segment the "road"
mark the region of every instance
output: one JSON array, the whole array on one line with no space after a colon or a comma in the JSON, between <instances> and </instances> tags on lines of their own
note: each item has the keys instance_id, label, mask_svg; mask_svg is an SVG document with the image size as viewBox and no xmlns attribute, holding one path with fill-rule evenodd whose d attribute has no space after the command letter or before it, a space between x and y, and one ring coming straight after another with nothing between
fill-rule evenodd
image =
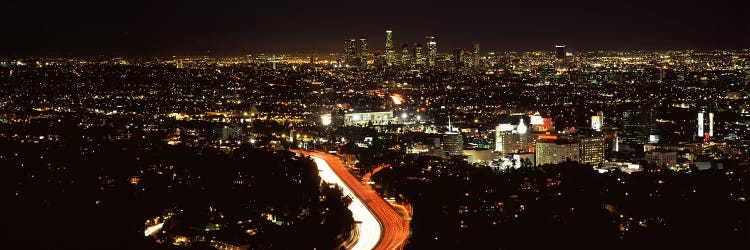
<instances>
[{"instance_id":1,"label":"road","mask_svg":"<svg viewBox=\"0 0 750 250\"><path fill-rule=\"evenodd\" d=\"M294 151L312 156L320 171L321 178L325 181L339 184L346 195L350 195L353 199L352 205L349 208L353 211L355 221L363 221L360 225L359 239L355 247L357 249L380 249L384 250L399 249L403 248L405 242L409 236L410 232L409 225L386 201L367 185L363 184L347 171L343 162L336 156L327 153L315 151ZM362 219L374 218L378 229L373 228L373 222ZM335 177L330 176L332 172ZM330 178L332 181L325 180ZM362 211L363 208L368 211Z\"/></svg>"},{"instance_id":2,"label":"road","mask_svg":"<svg viewBox=\"0 0 750 250\"><path fill-rule=\"evenodd\" d=\"M381 237L381 227L380 223L373 213L366 207L364 202L354 192L337 174L327 162L327 161L320 157L313 156L313 159L319 170L319 174L322 180L329 183L334 183L341 187L343 194L352 198L352 202L348 207L352 212L354 220L360 222L357 229L358 239L351 249L362 250L374 249Z\"/></svg>"}]
</instances>

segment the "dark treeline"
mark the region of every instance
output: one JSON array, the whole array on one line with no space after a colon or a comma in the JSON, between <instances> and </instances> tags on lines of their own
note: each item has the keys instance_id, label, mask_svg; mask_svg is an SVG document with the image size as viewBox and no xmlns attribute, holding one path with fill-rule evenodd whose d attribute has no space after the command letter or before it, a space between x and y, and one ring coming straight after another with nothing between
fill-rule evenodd
<instances>
[{"instance_id":1,"label":"dark treeline","mask_svg":"<svg viewBox=\"0 0 750 250\"><path fill-rule=\"evenodd\" d=\"M208 248L208 242L212 239L239 246L248 245L254 249L332 249L347 239L354 223L351 213L347 208L350 201L336 186L321 185L316 166L310 159L298 157L288 151L272 151L242 147L231 153L212 148L197 148L156 144L147 146L121 142L102 142L90 148L84 143L75 145L55 142L25 143L5 140L0 142L0 172L3 210L2 227L4 244L32 249L132 249L177 248L171 244L177 236L185 236L193 240L192 248ZM161 232L154 237L144 237L145 221L149 219L170 215Z\"/></svg>"},{"instance_id":2,"label":"dark treeline","mask_svg":"<svg viewBox=\"0 0 750 250\"><path fill-rule=\"evenodd\" d=\"M412 234L407 249L586 249L593 248L622 249L692 249L696 248L727 249L747 249L750 238L747 228L750 218L750 210L747 202L750 173L745 169L715 170L685 174L652 169L632 174L617 172L600 174L589 166L571 162L539 167L523 167L505 172L498 172L488 168L476 168L460 160L445 162L435 158L419 157L380 172L373 177L386 194L407 200L413 205Z\"/></svg>"}]
</instances>

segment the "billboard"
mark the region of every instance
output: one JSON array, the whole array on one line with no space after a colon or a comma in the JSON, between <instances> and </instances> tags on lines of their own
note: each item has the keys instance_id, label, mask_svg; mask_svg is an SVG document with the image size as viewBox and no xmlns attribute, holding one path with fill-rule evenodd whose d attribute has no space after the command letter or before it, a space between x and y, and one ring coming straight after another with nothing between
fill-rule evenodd
<instances>
[{"instance_id":1,"label":"billboard","mask_svg":"<svg viewBox=\"0 0 750 250\"><path fill-rule=\"evenodd\" d=\"M595 130L596 131L601 131L603 122L602 121L602 116L598 116L591 116L591 128Z\"/></svg>"}]
</instances>

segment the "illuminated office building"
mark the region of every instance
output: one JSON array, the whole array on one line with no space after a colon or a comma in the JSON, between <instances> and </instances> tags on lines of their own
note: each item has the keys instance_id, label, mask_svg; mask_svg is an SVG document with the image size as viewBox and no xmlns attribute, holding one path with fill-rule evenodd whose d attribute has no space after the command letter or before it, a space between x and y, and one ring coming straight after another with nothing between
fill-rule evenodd
<instances>
[{"instance_id":1,"label":"illuminated office building","mask_svg":"<svg viewBox=\"0 0 750 250\"><path fill-rule=\"evenodd\" d=\"M344 64L351 65L355 65L355 60L357 57L357 48L356 39L345 39L343 60Z\"/></svg>"},{"instance_id":2,"label":"illuminated office building","mask_svg":"<svg viewBox=\"0 0 750 250\"><path fill-rule=\"evenodd\" d=\"M410 65L410 60L411 56L409 50L409 46L407 43L403 43L401 47L401 64L406 66Z\"/></svg>"},{"instance_id":3,"label":"illuminated office building","mask_svg":"<svg viewBox=\"0 0 750 250\"><path fill-rule=\"evenodd\" d=\"M594 165L596 165L604 161L605 157L606 143L604 136L593 136L591 137L585 137L579 138L580 158L579 162L584 163L588 163Z\"/></svg>"},{"instance_id":4,"label":"illuminated office building","mask_svg":"<svg viewBox=\"0 0 750 250\"><path fill-rule=\"evenodd\" d=\"M367 39L362 38L360 39L359 40L359 44L357 54L357 56L360 62L358 63L361 65L366 65L367 61L367 52L368 54L367 45Z\"/></svg>"},{"instance_id":5,"label":"illuminated office building","mask_svg":"<svg viewBox=\"0 0 750 250\"><path fill-rule=\"evenodd\" d=\"M564 45L556 45L555 48L555 68L558 73L562 72L566 70L566 46Z\"/></svg>"},{"instance_id":6,"label":"illuminated office building","mask_svg":"<svg viewBox=\"0 0 750 250\"><path fill-rule=\"evenodd\" d=\"M415 43L414 46L413 51L413 55L412 59L415 64L418 65L424 65L425 63L425 59L422 52L422 45L418 43Z\"/></svg>"},{"instance_id":7,"label":"illuminated office building","mask_svg":"<svg viewBox=\"0 0 750 250\"><path fill-rule=\"evenodd\" d=\"M649 135L653 134L654 126L655 121L653 111L646 109L641 109L639 106L638 108L625 111L622 114L622 123L623 137L622 141L627 144L640 144L642 145L648 143Z\"/></svg>"},{"instance_id":8,"label":"illuminated office building","mask_svg":"<svg viewBox=\"0 0 750 250\"><path fill-rule=\"evenodd\" d=\"M455 156L463 155L463 139L462 135L458 132L448 131L443 136L442 146L444 151L448 157Z\"/></svg>"},{"instance_id":9,"label":"illuminated office building","mask_svg":"<svg viewBox=\"0 0 750 250\"><path fill-rule=\"evenodd\" d=\"M574 161L579 161L580 150L578 143L566 140L558 139L556 140L541 140L537 142L535 148L536 161L537 165L550 164L555 164L567 161L567 160Z\"/></svg>"},{"instance_id":10,"label":"illuminated office building","mask_svg":"<svg viewBox=\"0 0 750 250\"><path fill-rule=\"evenodd\" d=\"M472 68L473 68L477 69L481 67L481 61L480 44L478 43L474 43L473 47L472 60L471 59Z\"/></svg>"},{"instance_id":11,"label":"illuminated office building","mask_svg":"<svg viewBox=\"0 0 750 250\"><path fill-rule=\"evenodd\" d=\"M395 51L393 47L392 32L391 30L386 30L385 54L386 64L390 66L394 63L395 59Z\"/></svg>"},{"instance_id":12,"label":"illuminated office building","mask_svg":"<svg viewBox=\"0 0 750 250\"><path fill-rule=\"evenodd\" d=\"M427 38L426 36L427 44L427 53L426 60L427 66L428 66L432 67L436 65L437 51L437 47L436 42L434 37L428 36Z\"/></svg>"},{"instance_id":13,"label":"illuminated office building","mask_svg":"<svg viewBox=\"0 0 750 250\"><path fill-rule=\"evenodd\" d=\"M699 138L703 138L707 141L714 136L714 116L713 112L708 111L704 106L697 116L697 132L696 136Z\"/></svg>"},{"instance_id":14,"label":"illuminated office building","mask_svg":"<svg viewBox=\"0 0 750 250\"><path fill-rule=\"evenodd\" d=\"M463 67L463 63L462 58L464 54L463 51L464 53L463 49L459 48L455 48L453 51L453 64L454 70L459 70Z\"/></svg>"}]
</instances>

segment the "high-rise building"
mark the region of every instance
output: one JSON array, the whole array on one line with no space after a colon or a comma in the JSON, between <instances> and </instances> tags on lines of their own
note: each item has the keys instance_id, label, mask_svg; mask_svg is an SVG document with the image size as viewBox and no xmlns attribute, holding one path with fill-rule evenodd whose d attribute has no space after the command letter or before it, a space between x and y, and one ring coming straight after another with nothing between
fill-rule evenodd
<instances>
[{"instance_id":1,"label":"high-rise building","mask_svg":"<svg viewBox=\"0 0 750 250\"><path fill-rule=\"evenodd\" d=\"M442 146L444 151L448 157L454 156L463 155L463 138L461 134L457 132L451 131L447 131L443 136Z\"/></svg>"},{"instance_id":2,"label":"high-rise building","mask_svg":"<svg viewBox=\"0 0 750 250\"><path fill-rule=\"evenodd\" d=\"M409 46L407 43L403 43L401 47L401 64L406 66L410 65L410 60L411 56L409 50Z\"/></svg>"},{"instance_id":3,"label":"high-rise building","mask_svg":"<svg viewBox=\"0 0 750 250\"><path fill-rule=\"evenodd\" d=\"M555 48L555 68L558 73L562 72L566 70L566 46L564 45L556 45Z\"/></svg>"},{"instance_id":4,"label":"high-rise building","mask_svg":"<svg viewBox=\"0 0 750 250\"><path fill-rule=\"evenodd\" d=\"M386 30L385 54L385 60L387 65L389 66L393 64L395 60L395 51L393 47L392 32L391 30Z\"/></svg>"},{"instance_id":5,"label":"high-rise building","mask_svg":"<svg viewBox=\"0 0 750 250\"><path fill-rule=\"evenodd\" d=\"M455 48L453 51L453 57L454 69L456 70L460 70L463 66L463 61L462 61L464 53L462 48Z\"/></svg>"},{"instance_id":6,"label":"high-rise building","mask_svg":"<svg viewBox=\"0 0 750 250\"><path fill-rule=\"evenodd\" d=\"M714 136L714 116L713 112L711 112L704 106L699 113L698 111L697 122L697 132L696 136L699 138L705 138L705 140L709 140L710 138Z\"/></svg>"},{"instance_id":7,"label":"high-rise building","mask_svg":"<svg viewBox=\"0 0 750 250\"><path fill-rule=\"evenodd\" d=\"M437 51L437 47L436 42L434 37L430 36L428 36L427 38L426 36L427 44L427 58L426 62L428 66L432 67L436 65Z\"/></svg>"},{"instance_id":8,"label":"high-rise building","mask_svg":"<svg viewBox=\"0 0 750 250\"><path fill-rule=\"evenodd\" d=\"M575 142L566 140L559 139L554 141L546 140L537 141L535 148L536 162L537 165L550 164L554 164L570 160L571 161L579 161L579 155L580 153L579 144Z\"/></svg>"},{"instance_id":9,"label":"high-rise building","mask_svg":"<svg viewBox=\"0 0 750 250\"><path fill-rule=\"evenodd\" d=\"M357 51L356 40L354 39L345 39L344 42L344 53L343 58L344 64L352 65L356 64L354 62L357 56Z\"/></svg>"},{"instance_id":10,"label":"high-rise building","mask_svg":"<svg viewBox=\"0 0 750 250\"><path fill-rule=\"evenodd\" d=\"M594 165L596 165L604 161L605 157L606 144L604 136L594 136L590 137L583 137L579 138L580 141L579 145L580 151L580 158L579 162L584 163L588 163Z\"/></svg>"},{"instance_id":11,"label":"high-rise building","mask_svg":"<svg viewBox=\"0 0 750 250\"><path fill-rule=\"evenodd\" d=\"M362 38L360 39L359 40L359 44L357 52L358 62L359 60L359 65L363 66L367 64L367 52L368 54L367 47L367 39Z\"/></svg>"},{"instance_id":12,"label":"high-rise building","mask_svg":"<svg viewBox=\"0 0 750 250\"><path fill-rule=\"evenodd\" d=\"M413 56L412 61L417 65L424 65L425 63L425 59L422 52L422 45L418 43L415 43L414 45L413 52Z\"/></svg>"},{"instance_id":13,"label":"high-rise building","mask_svg":"<svg viewBox=\"0 0 750 250\"><path fill-rule=\"evenodd\" d=\"M745 64L744 68L745 72L746 84L750 84L750 58L746 58L745 60Z\"/></svg>"},{"instance_id":14,"label":"high-rise building","mask_svg":"<svg viewBox=\"0 0 750 250\"><path fill-rule=\"evenodd\" d=\"M653 111L646 109L641 109L639 106L638 108L625 111L622 114L622 121L623 137L622 141L627 144L644 144L648 143L649 135L653 134L655 121Z\"/></svg>"},{"instance_id":15,"label":"high-rise building","mask_svg":"<svg viewBox=\"0 0 750 250\"><path fill-rule=\"evenodd\" d=\"M473 47L472 60L471 59L472 68L473 68L477 69L481 67L481 61L480 44L478 43L474 43Z\"/></svg>"},{"instance_id":16,"label":"high-rise building","mask_svg":"<svg viewBox=\"0 0 750 250\"><path fill-rule=\"evenodd\" d=\"M386 36L385 49L387 50L391 50L393 49L392 32L391 30L386 30Z\"/></svg>"}]
</instances>

